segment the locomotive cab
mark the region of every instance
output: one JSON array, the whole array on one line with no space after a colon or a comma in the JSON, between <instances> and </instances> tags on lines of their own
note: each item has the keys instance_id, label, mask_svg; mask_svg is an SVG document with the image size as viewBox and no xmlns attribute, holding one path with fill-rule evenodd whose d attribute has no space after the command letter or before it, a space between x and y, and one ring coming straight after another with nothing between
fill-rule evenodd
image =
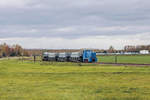
<instances>
[{"instance_id":1,"label":"locomotive cab","mask_svg":"<svg viewBox=\"0 0 150 100\"><path fill-rule=\"evenodd\" d=\"M84 50L83 53L83 62L87 63L90 62L88 63L97 62L96 53L90 50Z\"/></svg>"}]
</instances>

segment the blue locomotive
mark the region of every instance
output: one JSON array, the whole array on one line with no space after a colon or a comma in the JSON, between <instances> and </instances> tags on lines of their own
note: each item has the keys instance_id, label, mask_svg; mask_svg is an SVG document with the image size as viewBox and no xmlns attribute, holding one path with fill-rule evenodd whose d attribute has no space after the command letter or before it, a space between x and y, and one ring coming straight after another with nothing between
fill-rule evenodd
<instances>
[{"instance_id":1,"label":"blue locomotive","mask_svg":"<svg viewBox=\"0 0 150 100\"><path fill-rule=\"evenodd\" d=\"M53 53L47 52L43 53L43 57L42 60L45 61L52 61L67 62L83 62L88 63L97 62L96 53L90 50L83 50L79 52L74 52L70 53L66 52L62 53Z\"/></svg>"}]
</instances>

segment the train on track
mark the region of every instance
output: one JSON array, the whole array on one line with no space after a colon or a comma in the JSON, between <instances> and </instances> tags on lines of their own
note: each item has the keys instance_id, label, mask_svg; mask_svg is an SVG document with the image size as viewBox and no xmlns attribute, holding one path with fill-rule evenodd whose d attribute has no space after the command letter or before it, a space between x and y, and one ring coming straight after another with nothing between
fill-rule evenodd
<instances>
[{"instance_id":1,"label":"train on track","mask_svg":"<svg viewBox=\"0 0 150 100\"><path fill-rule=\"evenodd\" d=\"M44 52L43 55L42 60L45 61L49 61L64 62L79 62L90 63L97 62L97 60L96 53L91 50L83 50L79 52L73 52L69 53L71 52L56 53L48 52Z\"/></svg>"}]
</instances>

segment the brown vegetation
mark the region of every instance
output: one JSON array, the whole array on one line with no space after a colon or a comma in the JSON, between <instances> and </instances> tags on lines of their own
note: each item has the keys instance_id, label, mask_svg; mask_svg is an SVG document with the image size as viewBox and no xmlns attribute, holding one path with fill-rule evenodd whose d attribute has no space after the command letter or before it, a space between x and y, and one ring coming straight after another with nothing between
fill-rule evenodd
<instances>
[{"instance_id":1,"label":"brown vegetation","mask_svg":"<svg viewBox=\"0 0 150 100\"><path fill-rule=\"evenodd\" d=\"M25 50L19 45L18 44L10 46L5 43L3 44L1 44L0 47L0 57L4 57L13 56L29 56L28 51Z\"/></svg>"}]
</instances>

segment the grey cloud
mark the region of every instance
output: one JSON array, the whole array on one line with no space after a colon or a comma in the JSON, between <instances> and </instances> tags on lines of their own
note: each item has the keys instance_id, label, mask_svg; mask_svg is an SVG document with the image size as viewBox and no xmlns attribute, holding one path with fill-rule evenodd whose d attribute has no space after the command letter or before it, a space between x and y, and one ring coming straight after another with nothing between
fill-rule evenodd
<instances>
[{"instance_id":1,"label":"grey cloud","mask_svg":"<svg viewBox=\"0 0 150 100\"><path fill-rule=\"evenodd\" d=\"M124 35L141 34L145 33L149 33L150 29L150 26L120 26L106 27L102 27L90 25L86 25L82 26L83 25L71 26L60 26L54 25L56 26L40 25L39 26L33 25L25 26L19 25L21 26L16 25L16 26L11 25L9 26L0 26L0 36L1 38L14 37L31 37L35 38L46 37L50 37L59 38L57 37L64 38L68 38L66 39L75 38L79 38L91 36L109 36Z\"/></svg>"},{"instance_id":2,"label":"grey cloud","mask_svg":"<svg viewBox=\"0 0 150 100\"><path fill-rule=\"evenodd\" d=\"M128 1L116 0L76 0L72 1L68 0L56 0L58 1L50 0L31 0L27 2L21 7L17 7L7 6L0 9L0 38L13 37L50 37L73 38L79 38L87 36L96 36L103 35L107 36L120 35L141 34L140 33L150 32L150 12L149 14L150 8L150 1L146 0L132 0Z\"/></svg>"}]
</instances>

